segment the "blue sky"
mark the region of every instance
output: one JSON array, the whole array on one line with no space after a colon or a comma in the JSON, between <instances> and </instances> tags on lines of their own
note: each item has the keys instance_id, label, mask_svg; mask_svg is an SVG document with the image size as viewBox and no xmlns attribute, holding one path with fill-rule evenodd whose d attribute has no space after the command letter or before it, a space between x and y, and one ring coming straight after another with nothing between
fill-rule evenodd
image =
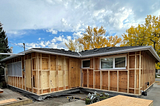
<instances>
[{"instance_id":1,"label":"blue sky","mask_svg":"<svg viewBox=\"0 0 160 106\"><path fill-rule=\"evenodd\" d=\"M123 33L125 33L126 29L132 26L137 26L137 24L144 23L144 19L145 19L147 15L151 15L160 16L160 0L147 0L149 1L141 0L120 0L122 1L116 0L21 0L23 1L15 0L0 0L0 21L3 25L4 30L5 30L8 37L10 47L13 47L13 52L16 53L23 51L22 44L25 43L26 45L26 49L37 47L53 48L57 48L61 49L62 48L67 49L64 42L68 43L68 39L74 39L82 36L83 33L85 33L85 29L89 26L94 27L98 27L103 26L106 31L109 32L110 36L118 35L120 38Z\"/></svg>"}]
</instances>

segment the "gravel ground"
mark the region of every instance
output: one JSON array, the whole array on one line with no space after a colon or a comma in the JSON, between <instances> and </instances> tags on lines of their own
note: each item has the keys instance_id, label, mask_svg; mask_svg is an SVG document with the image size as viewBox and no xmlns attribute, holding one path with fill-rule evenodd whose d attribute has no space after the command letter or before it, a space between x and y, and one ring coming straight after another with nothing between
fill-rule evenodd
<instances>
[{"instance_id":1,"label":"gravel ground","mask_svg":"<svg viewBox=\"0 0 160 106\"><path fill-rule=\"evenodd\" d=\"M61 97L53 98L48 98L40 102L35 101L35 102L32 103L27 105L22 105L25 106L57 106L61 105L62 106L66 104L70 103L67 98L67 96L59 96ZM71 96L84 98L88 95L87 94L81 93L77 93L73 94L69 94L68 96ZM70 101L73 102L78 101L74 99L72 100ZM85 106L85 103L83 101L80 103L84 103L84 106Z\"/></svg>"}]
</instances>

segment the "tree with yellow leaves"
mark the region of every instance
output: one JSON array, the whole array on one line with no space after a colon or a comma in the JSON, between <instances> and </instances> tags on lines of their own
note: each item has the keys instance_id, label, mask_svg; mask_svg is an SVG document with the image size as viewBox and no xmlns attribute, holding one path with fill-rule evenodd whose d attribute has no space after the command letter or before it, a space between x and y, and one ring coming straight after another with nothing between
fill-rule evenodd
<instances>
[{"instance_id":1,"label":"tree with yellow leaves","mask_svg":"<svg viewBox=\"0 0 160 106\"><path fill-rule=\"evenodd\" d=\"M65 44L69 50L75 51L76 49L74 48L82 48L78 50L88 50L96 48L107 47L114 47L119 43L121 43L121 37L120 39L117 35L115 36L108 36L108 34L106 34L106 30L103 30L105 29L101 26L100 28L94 27L96 28L91 28L89 25L87 29L86 28L86 33L83 33L83 36L77 39L76 38L74 43L71 39L68 44L66 42Z\"/></svg>"},{"instance_id":2,"label":"tree with yellow leaves","mask_svg":"<svg viewBox=\"0 0 160 106\"><path fill-rule=\"evenodd\" d=\"M140 24L136 27L131 26L130 28L126 30L127 33L122 35L123 37L123 41L121 45L122 46L153 46L153 47L159 55L160 57L160 17L153 16L149 15L148 14L146 19L145 17L145 22L144 24ZM157 69L160 69L160 64L159 62L156 66Z\"/></svg>"},{"instance_id":3,"label":"tree with yellow leaves","mask_svg":"<svg viewBox=\"0 0 160 106\"><path fill-rule=\"evenodd\" d=\"M69 43L67 44L66 42L65 44L69 50L74 51L74 52L76 51L80 52L78 51L82 51L82 45L79 44L77 39L75 40L73 40L69 39Z\"/></svg>"}]
</instances>

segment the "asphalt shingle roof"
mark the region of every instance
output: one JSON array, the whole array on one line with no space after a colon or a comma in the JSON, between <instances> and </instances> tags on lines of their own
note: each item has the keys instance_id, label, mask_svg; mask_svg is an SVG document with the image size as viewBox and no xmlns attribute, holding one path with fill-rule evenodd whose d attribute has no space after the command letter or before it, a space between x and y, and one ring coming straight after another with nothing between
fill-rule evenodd
<instances>
[{"instance_id":1,"label":"asphalt shingle roof","mask_svg":"<svg viewBox=\"0 0 160 106\"><path fill-rule=\"evenodd\" d=\"M96 54L108 52L114 52L115 51L128 49L140 47L141 46L126 46L124 47L106 47L97 49L97 48L90 50L88 50L80 52L80 53L83 57L85 55Z\"/></svg>"},{"instance_id":2,"label":"asphalt shingle roof","mask_svg":"<svg viewBox=\"0 0 160 106\"><path fill-rule=\"evenodd\" d=\"M124 47L111 47L97 48L91 50L87 50L79 52L82 56L94 54L104 53L107 52L105 53L110 52L114 52L115 51L128 49L140 47L141 46L126 46ZM68 51L63 49L59 49L47 48L31 48L35 50L40 50L50 52L60 53L65 54L77 56L78 56L80 55L76 52L73 52L69 50Z\"/></svg>"},{"instance_id":3,"label":"asphalt shingle roof","mask_svg":"<svg viewBox=\"0 0 160 106\"><path fill-rule=\"evenodd\" d=\"M63 49L59 49L47 48L31 48L35 50L40 50L50 52L60 53L65 54L78 56L80 55L76 52L73 52L69 50L67 51Z\"/></svg>"}]
</instances>

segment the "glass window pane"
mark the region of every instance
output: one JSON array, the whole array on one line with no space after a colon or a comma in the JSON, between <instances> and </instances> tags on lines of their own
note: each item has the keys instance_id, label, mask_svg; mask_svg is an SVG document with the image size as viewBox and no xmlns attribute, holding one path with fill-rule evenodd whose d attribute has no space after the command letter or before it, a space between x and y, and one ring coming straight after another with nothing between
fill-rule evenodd
<instances>
[{"instance_id":1,"label":"glass window pane","mask_svg":"<svg viewBox=\"0 0 160 106\"><path fill-rule=\"evenodd\" d=\"M90 67L90 60L84 60L83 63L83 67Z\"/></svg>"},{"instance_id":2,"label":"glass window pane","mask_svg":"<svg viewBox=\"0 0 160 106\"><path fill-rule=\"evenodd\" d=\"M113 58L103 58L105 59L101 59L101 69L112 68L113 68Z\"/></svg>"},{"instance_id":3,"label":"glass window pane","mask_svg":"<svg viewBox=\"0 0 160 106\"><path fill-rule=\"evenodd\" d=\"M118 57L120 58L115 58L115 68L121 68L125 67L125 57Z\"/></svg>"}]
</instances>

